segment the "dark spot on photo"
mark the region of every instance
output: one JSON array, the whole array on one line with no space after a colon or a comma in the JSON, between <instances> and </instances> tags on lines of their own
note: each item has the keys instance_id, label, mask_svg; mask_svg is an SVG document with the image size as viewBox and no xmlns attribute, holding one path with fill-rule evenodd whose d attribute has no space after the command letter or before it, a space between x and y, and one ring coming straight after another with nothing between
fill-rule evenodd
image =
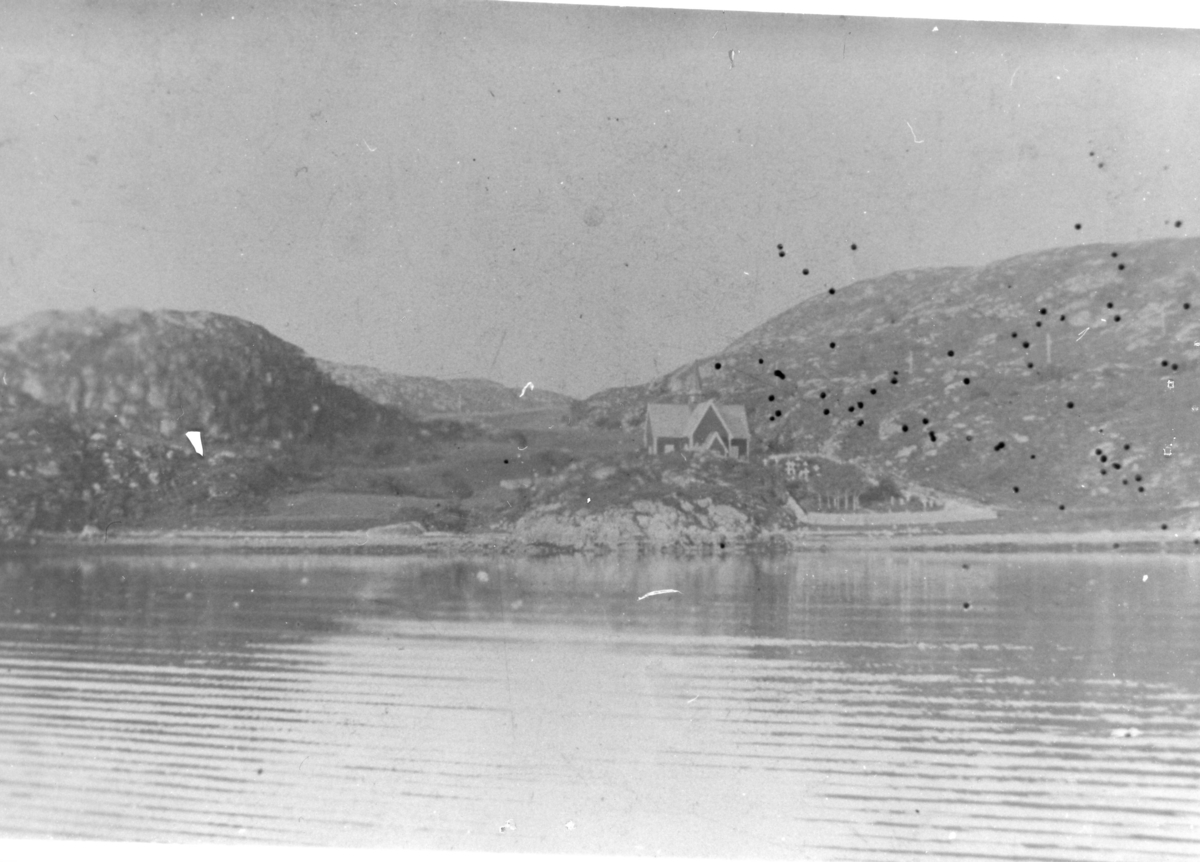
<instances>
[{"instance_id":1,"label":"dark spot on photo","mask_svg":"<svg viewBox=\"0 0 1200 862\"><path fill-rule=\"evenodd\" d=\"M1077 223L1074 225L1074 229L1078 231L1079 229L1080 231L1082 227L1081 223Z\"/></svg>"},{"instance_id":2,"label":"dark spot on photo","mask_svg":"<svg viewBox=\"0 0 1200 862\"><path fill-rule=\"evenodd\" d=\"M774 401L776 396L772 394L768 396L768 401Z\"/></svg>"},{"instance_id":3,"label":"dark spot on photo","mask_svg":"<svg viewBox=\"0 0 1200 862\"><path fill-rule=\"evenodd\" d=\"M902 432L907 433L909 429L907 424L903 424L901 428Z\"/></svg>"},{"instance_id":4,"label":"dark spot on photo","mask_svg":"<svg viewBox=\"0 0 1200 862\"><path fill-rule=\"evenodd\" d=\"M937 441L936 432L932 430L930 431L929 432L929 437L932 443Z\"/></svg>"},{"instance_id":5,"label":"dark spot on photo","mask_svg":"<svg viewBox=\"0 0 1200 862\"><path fill-rule=\"evenodd\" d=\"M1074 405L1073 401L1068 401L1066 405L1067 409L1073 409Z\"/></svg>"},{"instance_id":6,"label":"dark spot on photo","mask_svg":"<svg viewBox=\"0 0 1200 862\"><path fill-rule=\"evenodd\" d=\"M809 273L809 269L805 268L802 271L802 275L807 276Z\"/></svg>"},{"instance_id":7,"label":"dark spot on photo","mask_svg":"<svg viewBox=\"0 0 1200 862\"><path fill-rule=\"evenodd\" d=\"M716 362L713 367L717 370L719 370L722 368L722 364L720 362Z\"/></svg>"},{"instance_id":8,"label":"dark spot on photo","mask_svg":"<svg viewBox=\"0 0 1200 862\"><path fill-rule=\"evenodd\" d=\"M970 383L970 378L963 378L963 384L965 385L969 385Z\"/></svg>"},{"instance_id":9,"label":"dark spot on photo","mask_svg":"<svg viewBox=\"0 0 1200 862\"><path fill-rule=\"evenodd\" d=\"M836 292L834 288L829 288L829 289L828 293L833 296Z\"/></svg>"},{"instance_id":10,"label":"dark spot on photo","mask_svg":"<svg viewBox=\"0 0 1200 862\"><path fill-rule=\"evenodd\" d=\"M1182 227L1183 222L1180 220L1176 220L1174 224L1174 228L1178 228Z\"/></svg>"},{"instance_id":11,"label":"dark spot on photo","mask_svg":"<svg viewBox=\"0 0 1200 862\"><path fill-rule=\"evenodd\" d=\"M775 377L781 380L787 379L785 373L780 370L776 369L773 373Z\"/></svg>"},{"instance_id":12,"label":"dark spot on photo","mask_svg":"<svg viewBox=\"0 0 1200 862\"><path fill-rule=\"evenodd\" d=\"M1001 441L994 445L994 451L999 451L1005 448L1005 442Z\"/></svg>"},{"instance_id":13,"label":"dark spot on photo","mask_svg":"<svg viewBox=\"0 0 1200 862\"><path fill-rule=\"evenodd\" d=\"M952 349L947 352L947 356L952 357L956 354L955 353Z\"/></svg>"},{"instance_id":14,"label":"dark spot on photo","mask_svg":"<svg viewBox=\"0 0 1200 862\"><path fill-rule=\"evenodd\" d=\"M852 251L856 251L858 246L854 243L852 243L850 247Z\"/></svg>"}]
</instances>

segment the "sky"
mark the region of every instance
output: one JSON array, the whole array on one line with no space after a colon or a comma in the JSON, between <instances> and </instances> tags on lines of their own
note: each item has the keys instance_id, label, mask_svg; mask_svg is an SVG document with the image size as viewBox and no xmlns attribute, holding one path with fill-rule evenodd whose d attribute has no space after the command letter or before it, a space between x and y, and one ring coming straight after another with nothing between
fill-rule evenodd
<instances>
[{"instance_id":1,"label":"sky","mask_svg":"<svg viewBox=\"0 0 1200 862\"><path fill-rule=\"evenodd\" d=\"M44 309L172 308L209 310L250 319L319 358L417 375L486 378L584 396L610 386L640 383L706 355L812 294L902 269L979 264L1049 247L1189 235L1200 228L1196 170L1200 157L1200 31L476 2L13 2L0 13L0 326Z\"/></svg>"}]
</instances>

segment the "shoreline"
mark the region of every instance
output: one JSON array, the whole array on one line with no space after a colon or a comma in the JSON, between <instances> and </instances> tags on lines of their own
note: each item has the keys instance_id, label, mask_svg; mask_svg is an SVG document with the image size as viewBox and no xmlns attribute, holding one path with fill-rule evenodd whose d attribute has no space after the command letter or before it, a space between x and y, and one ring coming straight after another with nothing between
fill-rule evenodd
<instances>
[{"instance_id":1,"label":"shoreline","mask_svg":"<svg viewBox=\"0 0 1200 862\"><path fill-rule=\"evenodd\" d=\"M147 552L329 554L388 556L413 555L440 556L483 555L537 556L604 555L632 552L645 555L692 556L801 553L862 550L895 551L965 551L1000 553L1038 551L1155 550L1165 553L1200 553L1200 532L1192 530L1155 531L1151 529L973 533L816 529L771 532L749 540L726 540L723 544L684 542L665 545L631 538L613 545L571 545L529 540L514 532L388 534L367 530L287 531L182 529L127 531L111 535L38 534L23 542L0 544L0 553L88 552L97 553Z\"/></svg>"}]
</instances>

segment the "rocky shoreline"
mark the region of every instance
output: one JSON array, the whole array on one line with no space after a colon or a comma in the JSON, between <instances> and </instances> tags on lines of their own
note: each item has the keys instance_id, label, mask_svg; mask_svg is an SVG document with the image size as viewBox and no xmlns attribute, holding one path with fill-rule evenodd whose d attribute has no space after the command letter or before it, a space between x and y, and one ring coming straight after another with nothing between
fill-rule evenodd
<instances>
[{"instance_id":1,"label":"rocky shoreline","mask_svg":"<svg viewBox=\"0 0 1200 862\"><path fill-rule=\"evenodd\" d=\"M1104 550L1132 552L1200 553L1200 531L1191 528L1165 531L1149 529L974 533L953 534L939 531L897 530L804 529L763 531L753 536L685 531L678 534L661 533L662 521L652 534L614 532L611 525L585 520L559 533L544 526L539 529L468 533L393 533L377 530L307 531L213 530L125 530L105 535L97 531L83 534L36 534L23 541L0 544L0 553L82 553L229 552L293 554L468 556L512 555L517 556L594 555L637 553L688 556L798 553L846 550L908 551L989 551L994 552Z\"/></svg>"}]
</instances>

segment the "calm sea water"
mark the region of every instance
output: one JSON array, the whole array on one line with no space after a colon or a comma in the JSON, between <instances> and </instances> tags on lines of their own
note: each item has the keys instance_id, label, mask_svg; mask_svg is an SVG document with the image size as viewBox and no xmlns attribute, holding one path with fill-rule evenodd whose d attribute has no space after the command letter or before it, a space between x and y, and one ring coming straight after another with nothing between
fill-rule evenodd
<instances>
[{"instance_id":1,"label":"calm sea water","mask_svg":"<svg viewBox=\"0 0 1200 862\"><path fill-rule=\"evenodd\" d=\"M1200 857L1200 569L1196 560L1163 556L826 554L757 560L431 560L229 556L18 559L0 562L0 836L295 843L452 849L835 859L1194 859Z\"/></svg>"}]
</instances>

